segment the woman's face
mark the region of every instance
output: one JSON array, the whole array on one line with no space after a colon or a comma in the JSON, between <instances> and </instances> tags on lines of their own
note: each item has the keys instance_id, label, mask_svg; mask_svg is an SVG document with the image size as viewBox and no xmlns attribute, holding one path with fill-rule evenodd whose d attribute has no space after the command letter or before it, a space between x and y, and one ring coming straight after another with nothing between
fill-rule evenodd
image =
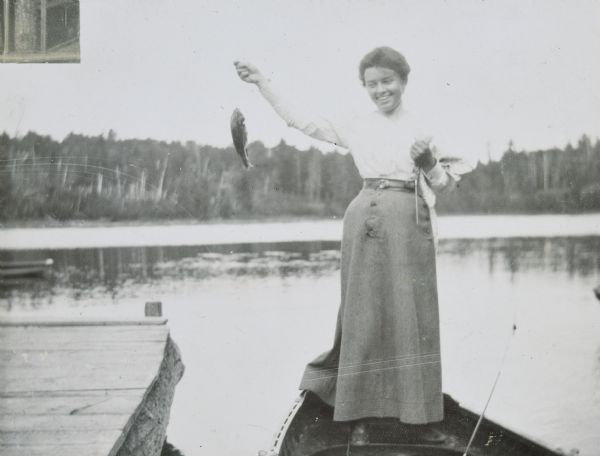
<instances>
[{"instance_id":1,"label":"woman's face","mask_svg":"<svg viewBox=\"0 0 600 456\"><path fill-rule=\"evenodd\" d=\"M401 98L406 84L395 71L384 67L369 67L364 72L364 83L369 95L379 110L385 114L391 114L401 103Z\"/></svg>"}]
</instances>

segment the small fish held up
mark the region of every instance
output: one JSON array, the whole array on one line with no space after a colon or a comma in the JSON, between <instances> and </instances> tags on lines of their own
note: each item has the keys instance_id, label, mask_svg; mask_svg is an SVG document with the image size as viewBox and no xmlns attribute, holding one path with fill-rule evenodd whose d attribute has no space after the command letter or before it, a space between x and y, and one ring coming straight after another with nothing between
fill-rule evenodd
<instances>
[{"instance_id":1,"label":"small fish held up","mask_svg":"<svg viewBox=\"0 0 600 456\"><path fill-rule=\"evenodd\" d=\"M232 114L230 123L233 142L236 152L240 157L245 168L248 169L253 166L249 161L247 147L247 132L245 124L245 118L239 109L236 108Z\"/></svg>"}]
</instances>

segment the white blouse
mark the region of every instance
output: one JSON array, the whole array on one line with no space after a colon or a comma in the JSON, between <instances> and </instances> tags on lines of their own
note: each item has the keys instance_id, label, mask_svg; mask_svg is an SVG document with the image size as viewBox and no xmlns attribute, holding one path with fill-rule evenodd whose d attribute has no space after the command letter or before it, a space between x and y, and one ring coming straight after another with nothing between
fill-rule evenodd
<instances>
[{"instance_id":1,"label":"white blouse","mask_svg":"<svg viewBox=\"0 0 600 456\"><path fill-rule=\"evenodd\" d=\"M431 136L431 132L426 130L426 123L411 113L401 110L388 117L377 111L365 115L334 121L317 117L309 114L277 93L271 84L266 81L259 84L259 90L283 120L291 127L295 128L316 139L328 142L348 149L352 156L362 178L384 178L404 180L414 180L418 175L425 199L430 207L434 206L435 198L429 187L438 190L444 190L453 186L454 180L438 162L428 173L419 173L410 156L410 148L416 140ZM432 149L436 149L436 138L432 137Z\"/></svg>"}]
</instances>

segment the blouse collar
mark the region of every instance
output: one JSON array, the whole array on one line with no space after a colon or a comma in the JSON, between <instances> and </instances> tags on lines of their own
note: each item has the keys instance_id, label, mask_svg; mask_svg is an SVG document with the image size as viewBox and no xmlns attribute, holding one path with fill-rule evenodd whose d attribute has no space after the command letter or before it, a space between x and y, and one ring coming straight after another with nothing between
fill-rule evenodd
<instances>
[{"instance_id":1,"label":"blouse collar","mask_svg":"<svg viewBox=\"0 0 600 456\"><path fill-rule=\"evenodd\" d=\"M383 113L379 110L374 111L374 113L383 118L392 121L396 121L400 119L406 115L406 112L402 104L395 109L392 113L388 114Z\"/></svg>"}]
</instances>

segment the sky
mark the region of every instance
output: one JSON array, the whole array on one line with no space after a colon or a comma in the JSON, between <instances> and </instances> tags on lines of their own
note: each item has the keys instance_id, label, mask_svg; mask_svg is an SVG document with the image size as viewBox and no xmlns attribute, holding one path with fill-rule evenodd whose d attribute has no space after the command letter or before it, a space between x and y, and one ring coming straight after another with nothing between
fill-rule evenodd
<instances>
[{"instance_id":1,"label":"sky","mask_svg":"<svg viewBox=\"0 0 600 456\"><path fill-rule=\"evenodd\" d=\"M600 137L600 32L600 0L499 0L495 1L389 0L309 0L303 1L277 0L81 0L81 64L0 64L0 131L21 135L31 130L60 140L71 132L96 135L115 130L119 138L151 138L170 141L190 141L222 147L230 145L229 117L236 106L246 115L250 141L259 140L271 147L282 139L303 149L313 145L329 151L333 147L308 138L284 125L254 87L238 80L232 62L239 59L254 63L292 100L306 104L316 115L334 118L342 113L374 110L358 79L358 63L365 53L380 45L392 46L404 54L412 68L403 102L406 108L431 113L431 122L451 133L456 154L475 160L500 157L511 139L517 151L564 147L569 141L574 143L585 133L594 139Z\"/></svg>"}]
</instances>

